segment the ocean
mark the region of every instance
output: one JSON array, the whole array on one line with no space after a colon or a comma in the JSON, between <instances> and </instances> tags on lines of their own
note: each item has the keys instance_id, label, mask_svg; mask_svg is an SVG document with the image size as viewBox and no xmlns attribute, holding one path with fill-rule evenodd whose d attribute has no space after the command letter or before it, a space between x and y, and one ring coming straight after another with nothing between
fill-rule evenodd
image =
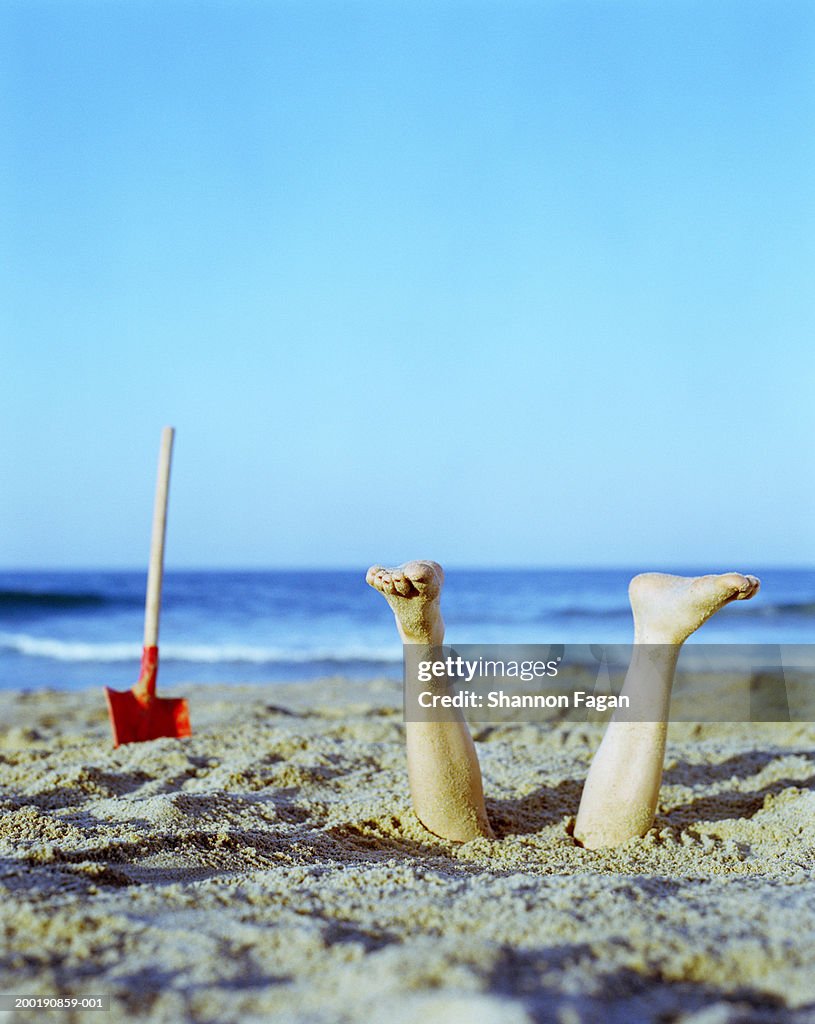
<instances>
[{"instance_id":1,"label":"ocean","mask_svg":"<svg viewBox=\"0 0 815 1024\"><path fill-rule=\"evenodd\" d=\"M221 682L268 683L341 675L361 679L385 676L401 680L401 648L387 603L364 583L364 571L169 571L165 573L161 624L159 685ZM0 689L71 689L106 685L126 689L137 680L141 649L146 573L133 571L0 572ZM448 571L442 605L450 644L524 643L587 644L629 643L633 635L626 587L635 570L453 570ZM815 571L808 569L751 570L762 578L762 590L754 601L729 605L708 622L693 640L714 644L811 644L815 636ZM696 574L701 570L683 569L682 574Z\"/></svg>"}]
</instances>

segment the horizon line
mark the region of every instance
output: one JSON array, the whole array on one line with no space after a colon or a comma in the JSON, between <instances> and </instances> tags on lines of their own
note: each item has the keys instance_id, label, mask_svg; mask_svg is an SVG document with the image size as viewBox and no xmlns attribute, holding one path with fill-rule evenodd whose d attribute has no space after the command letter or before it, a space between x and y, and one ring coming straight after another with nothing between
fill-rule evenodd
<instances>
[{"instance_id":1,"label":"horizon line","mask_svg":"<svg viewBox=\"0 0 815 1024\"><path fill-rule=\"evenodd\" d=\"M638 563L506 564L487 564L483 565L452 562L444 565L445 571L515 571L519 572L556 571L610 571L631 570ZM164 573L181 572L206 573L230 572L251 573L286 572L364 572L367 566L363 569L359 563L355 565L298 565L290 564L255 566L235 565L231 566L183 565L165 567ZM148 572L145 565L102 566L86 565L52 566L43 565L0 566L0 573L119 572ZM751 563L752 568L764 570L815 570L815 563L800 563L778 562L774 563ZM671 562L661 564L661 568L652 571L700 569L700 564ZM742 571L738 568L720 568L721 572Z\"/></svg>"}]
</instances>

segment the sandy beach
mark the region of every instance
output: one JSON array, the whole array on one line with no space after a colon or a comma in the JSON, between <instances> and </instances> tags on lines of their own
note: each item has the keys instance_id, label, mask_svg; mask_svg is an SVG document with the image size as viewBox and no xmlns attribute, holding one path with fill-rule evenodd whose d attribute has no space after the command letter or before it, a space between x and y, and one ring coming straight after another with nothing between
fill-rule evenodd
<instances>
[{"instance_id":1,"label":"sandy beach","mask_svg":"<svg viewBox=\"0 0 815 1024\"><path fill-rule=\"evenodd\" d=\"M110 996L110 1014L54 1012L48 1020L355 1022L656 1022L803 1024L815 1020L815 728L812 724L676 724L671 728L660 812L651 832L615 851L583 851L570 836L583 780L603 727L578 723L493 725L474 730L496 839L458 845L438 840L423 829L411 811L406 778L400 687L389 681L361 684L331 678L320 683L188 689L195 733L191 740L162 740L112 749L102 693L22 692L2 695L0 861L4 942L0 990L8 994ZM6 1013L3 1019L29 1021L42 1010Z\"/></svg>"}]
</instances>

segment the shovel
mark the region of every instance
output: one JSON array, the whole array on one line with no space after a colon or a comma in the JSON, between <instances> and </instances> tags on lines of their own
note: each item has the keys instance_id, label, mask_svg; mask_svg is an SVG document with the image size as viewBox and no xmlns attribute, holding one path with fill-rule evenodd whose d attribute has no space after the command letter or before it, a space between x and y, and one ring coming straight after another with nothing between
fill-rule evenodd
<instances>
[{"instance_id":1,"label":"shovel","mask_svg":"<svg viewBox=\"0 0 815 1024\"><path fill-rule=\"evenodd\" d=\"M158 698L155 693L158 664L158 638L163 569L163 560L171 457L174 434L173 427L165 427L162 434L156 491L145 609L144 645L138 682L129 691L117 691L106 687L105 692L113 733L114 747L127 743L145 741L163 737L189 737L191 733L187 700L182 698Z\"/></svg>"}]
</instances>

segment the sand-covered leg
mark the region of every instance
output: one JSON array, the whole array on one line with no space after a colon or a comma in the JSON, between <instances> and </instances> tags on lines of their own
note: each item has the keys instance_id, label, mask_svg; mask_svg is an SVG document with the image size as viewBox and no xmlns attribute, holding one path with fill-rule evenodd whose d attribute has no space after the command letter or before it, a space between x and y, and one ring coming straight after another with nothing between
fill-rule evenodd
<instances>
[{"instance_id":1,"label":"sand-covered leg","mask_svg":"<svg viewBox=\"0 0 815 1024\"><path fill-rule=\"evenodd\" d=\"M589 769L576 821L574 836L587 848L612 847L645 833L653 823L662 777L671 691L681 644L719 609L731 601L750 599L760 587L758 578L734 573L688 577L650 573L636 576L628 587L635 628L633 653L621 694L630 696L633 713L648 720L624 720L625 714L615 712Z\"/></svg>"},{"instance_id":2,"label":"sand-covered leg","mask_svg":"<svg viewBox=\"0 0 815 1024\"><path fill-rule=\"evenodd\" d=\"M457 714L456 720L439 722L406 722L406 734L409 781L415 814L428 830L445 839L462 842L481 836L492 837L485 807L480 769L473 741L464 718ZM376 566L368 570L366 581L384 596L392 608L402 643L440 648L444 639L444 625L440 609L440 597L444 576L441 566L431 561L413 561L392 570Z\"/></svg>"}]
</instances>

